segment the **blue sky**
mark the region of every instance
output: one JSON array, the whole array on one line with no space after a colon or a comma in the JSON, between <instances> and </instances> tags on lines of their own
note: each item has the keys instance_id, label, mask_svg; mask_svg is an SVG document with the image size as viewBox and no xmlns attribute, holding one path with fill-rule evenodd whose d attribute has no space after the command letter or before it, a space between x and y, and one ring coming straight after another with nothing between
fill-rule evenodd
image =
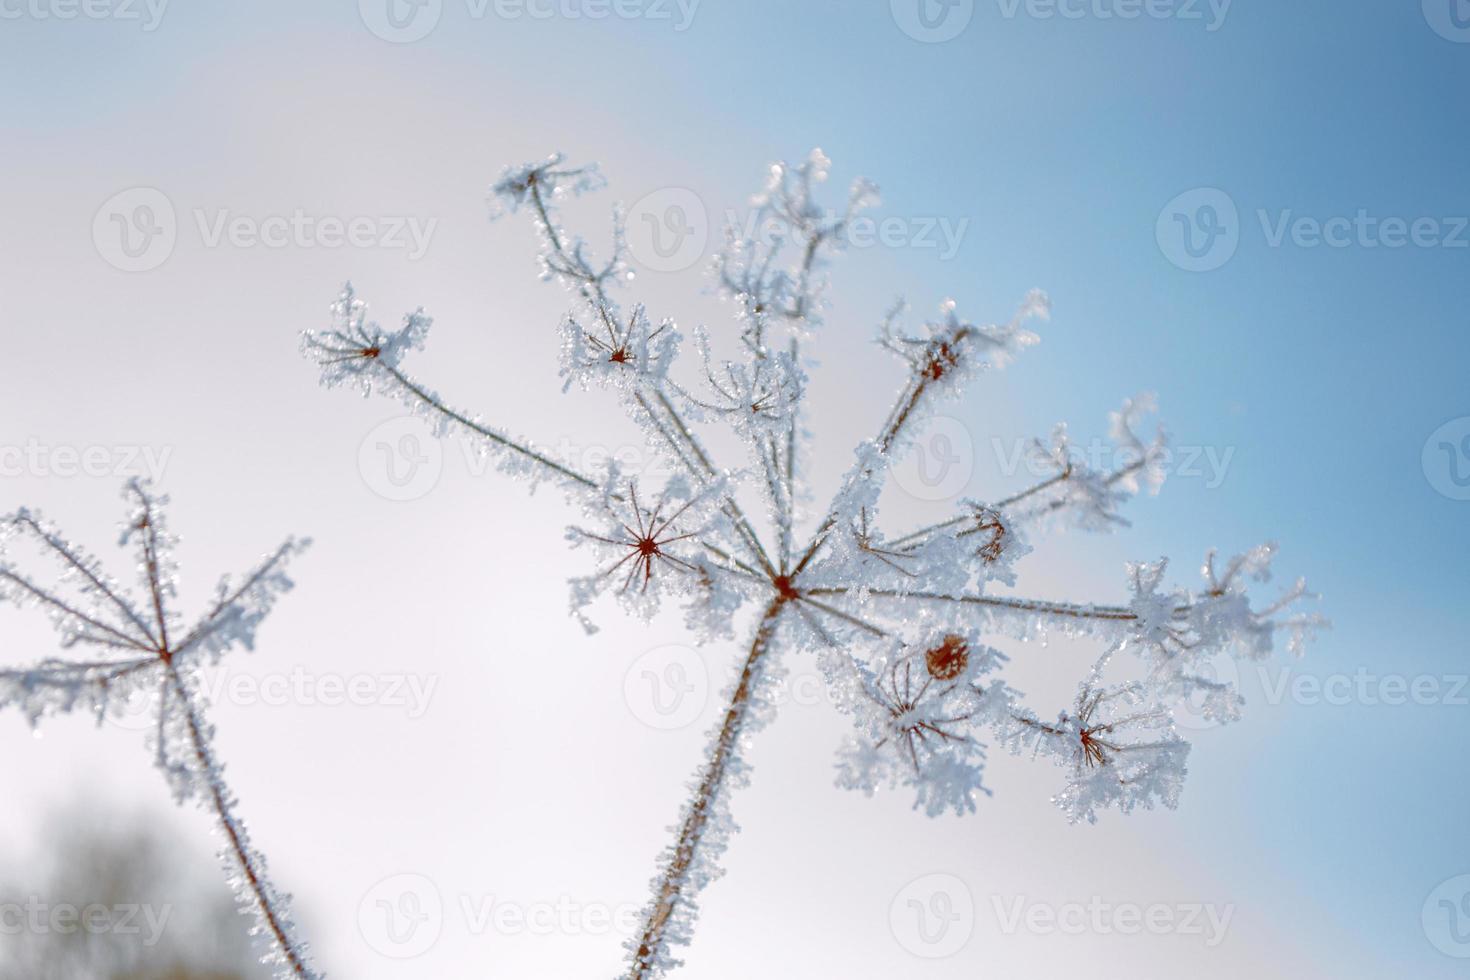
<instances>
[{"instance_id":1,"label":"blue sky","mask_svg":"<svg viewBox=\"0 0 1470 980\"><path fill-rule=\"evenodd\" d=\"M385 320L417 302L467 311L502 283L530 279L529 258L486 272L473 242L525 248L529 239L484 223L480 200L497 167L557 148L606 162L616 196L628 201L665 186L693 187L715 213L739 205L767 161L821 146L835 162L835 185L862 173L881 183L885 214L966 224L953 257L920 247L862 250L838 276L827 367L865 379L861 347L882 309L901 292L923 313L947 295L978 317L1003 318L1031 286L1047 289L1056 307L1041 347L967 406L1015 435L1068 419L1089 438L1122 396L1153 388L1177 445L1231 453L1220 481L1177 475L1158 500L1135 504L1130 534L1078 546L1104 583L1121 560L1171 554L1186 577L1205 550L1280 540L1282 577L1307 576L1335 625L1295 669L1301 675L1431 676L1447 688L1469 671L1466 604L1470 503L1440 492L1470 459L1424 446L1441 425L1470 416L1470 100L1470 47L1434 3L1313 0L1160 5L1171 16L1118 19L1123 0L1062 5L1079 17L979 0L958 36L932 44L905 35L888 3L702 0L683 31L672 18L474 17L463 0L445 0L434 31L404 45L374 37L351 2L194 8L175 0L150 32L130 22L10 18L0 23L7 212L0 288L12 373L49 374L64 349L23 324L44 315L53 331L95 330L97 347L125 363L135 345L170 344L164 356L206 394L210 360L231 341L197 313L223 293L284 348L216 379L239 405L268 389L291 407L236 436L242 452L325 481L299 412L344 417L359 410L345 399L312 399L310 372L264 373L347 275L371 277ZM1155 824L1214 876L1252 894L1280 886L1300 905L1302 954L1309 962L1346 942L1362 975L1454 976L1463 963L1436 952L1420 925L1420 905L1440 881L1470 872L1467 704L1387 705L1357 696L1346 704L1256 703L1240 729L1202 744L1187 815ZM175 199L266 207L375 199L385 208L440 208L451 249L416 267L349 255L172 262L151 279L126 279L73 249L70 235L111 191L140 183L168 188ZM1186 271L1156 227L1168 203L1203 188L1221 192L1234 208L1234 252L1211 271ZM46 407L72 384L111 384L112 372L84 356L50 386L19 378L7 401L7 445L58 425L67 439L104 420L86 400ZM108 511L111 490L9 480L4 500ZM188 449L162 400L128 422ZM1313 243L1310 223L1371 218L1339 247ZM1426 244L1386 245L1383 221L1421 222ZM286 492L264 492L262 511L296 528ZM649 287L692 303L698 292L651 274ZM199 433L200 472L182 471L201 484L216 461ZM556 299L518 284L517 311ZM840 446L816 454L833 472L845 462ZM38 294L38 281L77 295Z\"/></svg>"}]
</instances>

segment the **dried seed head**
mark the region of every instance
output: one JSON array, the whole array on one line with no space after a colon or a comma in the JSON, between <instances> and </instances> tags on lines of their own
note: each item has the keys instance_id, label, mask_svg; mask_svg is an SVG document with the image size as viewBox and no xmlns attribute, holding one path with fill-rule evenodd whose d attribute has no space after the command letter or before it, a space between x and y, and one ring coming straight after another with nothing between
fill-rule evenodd
<instances>
[{"instance_id":1,"label":"dried seed head","mask_svg":"<svg viewBox=\"0 0 1470 980\"><path fill-rule=\"evenodd\" d=\"M966 670L969 660L969 646L964 637L954 634L947 634L938 645L926 651L925 662L928 673L937 680L948 681L957 678Z\"/></svg>"},{"instance_id":2,"label":"dried seed head","mask_svg":"<svg viewBox=\"0 0 1470 980\"><path fill-rule=\"evenodd\" d=\"M982 508L976 514L977 520L975 531L979 533L988 533L989 537L977 550L977 554L989 565L999 560L1005 548L1006 528L999 513L991 508Z\"/></svg>"},{"instance_id":3,"label":"dried seed head","mask_svg":"<svg viewBox=\"0 0 1470 980\"><path fill-rule=\"evenodd\" d=\"M949 340L940 340L931 345L926 362L923 367L923 373L930 379L936 381L940 380L959 364L960 352Z\"/></svg>"}]
</instances>

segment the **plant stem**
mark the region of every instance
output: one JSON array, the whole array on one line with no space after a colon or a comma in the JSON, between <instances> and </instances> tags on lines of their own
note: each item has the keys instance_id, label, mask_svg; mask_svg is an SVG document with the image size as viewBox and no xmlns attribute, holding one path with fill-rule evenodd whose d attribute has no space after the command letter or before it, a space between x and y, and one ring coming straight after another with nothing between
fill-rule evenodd
<instances>
[{"instance_id":1,"label":"plant stem","mask_svg":"<svg viewBox=\"0 0 1470 980\"><path fill-rule=\"evenodd\" d=\"M238 867L243 883L253 897L259 918L292 975L303 980L317 980L317 975L306 963L291 936L289 927L275 907L257 857L245 841L240 823L235 814L230 792L225 785L203 732L195 705L176 668L170 662L168 666L169 682L183 709L195 759L207 786L207 800L226 839L225 857L231 858Z\"/></svg>"},{"instance_id":2,"label":"plant stem","mask_svg":"<svg viewBox=\"0 0 1470 980\"><path fill-rule=\"evenodd\" d=\"M685 893L691 886L688 876L698 854L711 816L727 781L737 745L747 722L753 694L779 616L788 599L778 596L767 608L759 624L720 729L665 866L655 884L655 893L628 976L628 980L648 980L663 973L659 963L668 946L667 930L680 901L690 901Z\"/></svg>"}]
</instances>

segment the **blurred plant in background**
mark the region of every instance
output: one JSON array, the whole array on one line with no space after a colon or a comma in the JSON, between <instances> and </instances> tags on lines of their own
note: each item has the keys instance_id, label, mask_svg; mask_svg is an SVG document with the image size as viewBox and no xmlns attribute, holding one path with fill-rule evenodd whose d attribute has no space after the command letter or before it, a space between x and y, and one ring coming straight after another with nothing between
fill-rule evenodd
<instances>
[{"instance_id":1,"label":"blurred plant in background","mask_svg":"<svg viewBox=\"0 0 1470 980\"><path fill-rule=\"evenodd\" d=\"M228 888L200 862L190 860L158 815L103 816L92 806L79 804L48 819L44 839L27 856L17 855L14 841L0 859L0 980L267 980L271 971L257 962Z\"/></svg>"}]
</instances>

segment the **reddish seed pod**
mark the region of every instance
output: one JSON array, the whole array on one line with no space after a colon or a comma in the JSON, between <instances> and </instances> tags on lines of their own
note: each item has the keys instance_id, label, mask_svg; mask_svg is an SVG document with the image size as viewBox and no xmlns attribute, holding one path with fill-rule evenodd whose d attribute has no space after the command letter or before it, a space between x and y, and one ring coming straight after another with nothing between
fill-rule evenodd
<instances>
[{"instance_id":1,"label":"reddish seed pod","mask_svg":"<svg viewBox=\"0 0 1470 980\"><path fill-rule=\"evenodd\" d=\"M969 657L967 641L960 635L950 634L945 636L938 645L926 651L925 662L928 673L937 680L945 681L952 680L960 676L968 666Z\"/></svg>"}]
</instances>

